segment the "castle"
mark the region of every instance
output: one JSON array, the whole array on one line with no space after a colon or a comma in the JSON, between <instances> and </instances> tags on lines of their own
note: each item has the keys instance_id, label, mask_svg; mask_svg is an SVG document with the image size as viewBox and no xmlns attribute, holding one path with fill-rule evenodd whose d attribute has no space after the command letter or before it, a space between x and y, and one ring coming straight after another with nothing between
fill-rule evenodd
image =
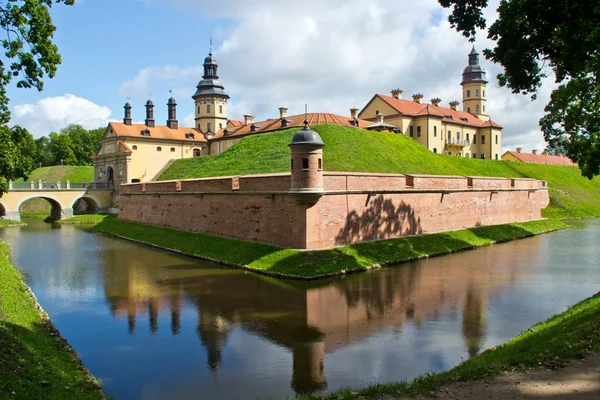
<instances>
[{"instance_id":1,"label":"castle","mask_svg":"<svg viewBox=\"0 0 600 400\"><path fill-rule=\"evenodd\" d=\"M279 118L256 122L251 114L244 115L244 121L228 119L227 108L229 97L219 79L217 62L211 51L204 61L204 73L193 96L195 111L195 127L180 127L177 118L177 101L172 97L167 100L168 118L165 125L157 125L154 118L154 103L149 99L145 105L145 120L143 124L133 124L131 115L132 105L125 103L123 123L110 122L101 141L101 149L94 158L95 182L106 182L118 188L120 184L152 181L175 160L221 153L245 136L294 127L303 126L305 118L310 125L323 124L332 124L407 135L433 152L457 156L487 159L499 159L502 140L502 127L490 119L486 112L486 84L485 73L479 64L479 55L474 48L468 56L469 62L462 75L463 110L458 110L458 101L450 102L450 108L440 107L441 99L433 98L430 104L422 103L423 94L415 94L412 100L402 99L402 91L398 89L392 91L392 96L376 94L360 112L356 107L350 109L350 117L326 113L312 113L304 115L288 116L285 106L279 107Z\"/></svg>"}]
</instances>

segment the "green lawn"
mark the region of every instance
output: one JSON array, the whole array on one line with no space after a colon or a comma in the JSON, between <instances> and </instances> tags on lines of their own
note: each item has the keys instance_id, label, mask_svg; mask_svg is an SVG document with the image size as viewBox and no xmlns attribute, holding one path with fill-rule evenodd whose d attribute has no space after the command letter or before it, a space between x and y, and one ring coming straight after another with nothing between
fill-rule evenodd
<instances>
[{"instance_id":1,"label":"green lawn","mask_svg":"<svg viewBox=\"0 0 600 400\"><path fill-rule=\"evenodd\" d=\"M18 221L8 220L4 219L0 219L0 228L3 228L13 226L19 226L26 225L25 223Z\"/></svg>"},{"instance_id":2,"label":"green lawn","mask_svg":"<svg viewBox=\"0 0 600 400\"><path fill-rule=\"evenodd\" d=\"M70 218L66 219L62 219L56 222L60 224L96 224L101 222L110 215L108 214L83 214L85 215L80 215Z\"/></svg>"},{"instance_id":3,"label":"green lawn","mask_svg":"<svg viewBox=\"0 0 600 400\"><path fill-rule=\"evenodd\" d=\"M504 241L530 236L544 232L563 228L567 226L558 220L545 220L475 228L427 235L406 237L364 243L325 250L305 251L279 248L274 246L175 230L117 220L114 216L108 216L93 228L99 231L157 245L189 255L193 255L215 260L237 266L245 266L253 270L282 276L304 278L317 278L332 274L342 274L347 272L364 270L374 265L387 265L424 257L446 254Z\"/></svg>"},{"instance_id":4,"label":"green lawn","mask_svg":"<svg viewBox=\"0 0 600 400\"><path fill-rule=\"evenodd\" d=\"M304 399L321 399L334 400L355 399L360 396L378 398L384 395L400 396L421 394L427 395L436 390L443 384L461 382L493 376L502 371L525 370L532 368L554 369L565 366L571 359L583 358L588 351L600 351L600 292L548 320L536 325L504 344L488 350L450 370L441 373L427 374L412 381L371 385L360 388L347 389L323 396L316 395L300 397Z\"/></svg>"},{"instance_id":5,"label":"green lawn","mask_svg":"<svg viewBox=\"0 0 600 400\"><path fill-rule=\"evenodd\" d=\"M23 277L11 263L9 249L5 242L0 242L0 399L104 399L104 394L91 382L92 377L80 361L76 354L60 336L46 316L42 316L36 307L36 302L23 281Z\"/></svg>"},{"instance_id":6,"label":"green lawn","mask_svg":"<svg viewBox=\"0 0 600 400\"><path fill-rule=\"evenodd\" d=\"M542 212L545 218L568 218L600 216L600 176L591 181L581 176L579 169L575 167L531 164L502 161L462 158L432 153L408 137L386 133L381 133L332 125L319 125L311 128L320 134L326 144L324 150L324 167L326 171L451 175L495 176L502 177L524 177L547 180L549 184L551 205ZM185 179L202 177L289 172L289 143L297 128L246 137L223 153L215 156L178 160L161 175L160 179Z\"/></svg>"},{"instance_id":7,"label":"green lawn","mask_svg":"<svg viewBox=\"0 0 600 400\"><path fill-rule=\"evenodd\" d=\"M49 167L44 167L38 168L31 172L27 181L29 182L33 181L36 182L40 180L48 182L55 182L59 181L64 182L68 180L71 182L92 182L94 178L94 173L93 166L51 166ZM22 182L22 179L17 180Z\"/></svg>"}]
</instances>

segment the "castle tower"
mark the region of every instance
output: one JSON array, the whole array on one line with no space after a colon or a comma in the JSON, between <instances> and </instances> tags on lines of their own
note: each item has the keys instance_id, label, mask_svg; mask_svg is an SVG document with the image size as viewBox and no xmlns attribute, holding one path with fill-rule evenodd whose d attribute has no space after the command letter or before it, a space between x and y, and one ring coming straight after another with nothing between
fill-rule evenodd
<instances>
[{"instance_id":1,"label":"castle tower","mask_svg":"<svg viewBox=\"0 0 600 400\"><path fill-rule=\"evenodd\" d=\"M197 91L192 97L195 102L195 120L196 128L207 136L211 136L222 128L226 127L227 119L227 101L229 97L224 91L224 87L219 80L217 72L218 65L211 51L204 61L204 73L203 78L197 86Z\"/></svg>"},{"instance_id":2,"label":"castle tower","mask_svg":"<svg viewBox=\"0 0 600 400\"><path fill-rule=\"evenodd\" d=\"M308 120L305 120L303 129L297 132L293 137L289 146L291 150L291 188L290 193L294 194L298 202L302 204L315 204L320 198L324 190L323 185L323 179L322 150L325 145L318 133L311 130L308 126Z\"/></svg>"},{"instance_id":3,"label":"castle tower","mask_svg":"<svg viewBox=\"0 0 600 400\"><path fill-rule=\"evenodd\" d=\"M468 56L469 62L468 66L463 71L461 84L463 88L463 110L471 113L484 121L488 121L489 117L486 113L486 86L488 82L485 76L485 71L479 66L479 56L474 47Z\"/></svg>"}]
</instances>

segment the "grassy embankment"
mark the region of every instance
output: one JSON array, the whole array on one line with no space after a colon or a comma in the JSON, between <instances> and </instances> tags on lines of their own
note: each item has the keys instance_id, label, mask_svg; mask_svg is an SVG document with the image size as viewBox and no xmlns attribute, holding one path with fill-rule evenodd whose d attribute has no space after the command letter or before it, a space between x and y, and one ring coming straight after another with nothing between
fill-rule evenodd
<instances>
[{"instance_id":1,"label":"grassy embankment","mask_svg":"<svg viewBox=\"0 0 600 400\"><path fill-rule=\"evenodd\" d=\"M44 312L38 309L37 302L25 284L21 275L11 263L9 256L9 249L5 242L0 242L0 397L8 399L103 399L104 396L98 386L92 382L92 377L74 352L56 330Z\"/></svg>"},{"instance_id":2,"label":"grassy embankment","mask_svg":"<svg viewBox=\"0 0 600 400\"><path fill-rule=\"evenodd\" d=\"M11 220L0 219L0 228L3 228L13 226L21 226L26 224L19 221L15 221Z\"/></svg>"},{"instance_id":3,"label":"grassy embankment","mask_svg":"<svg viewBox=\"0 0 600 400\"><path fill-rule=\"evenodd\" d=\"M591 181L581 176L577 167L532 164L503 161L472 159L432 153L408 137L329 125L311 127L320 134L326 144L324 150L324 167L326 171L451 175L514 177L527 177L548 181L551 203L543 212L545 218L572 218L600 216L600 176ZM289 172L289 143L297 128L246 137L223 153L210 158L202 157L177 161L161 175L160 180L283 172Z\"/></svg>"},{"instance_id":4,"label":"grassy embankment","mask_svg":"<svg viewBox=\"0 0 600 400\"><path fill-rule=\"evenodd\" d=\"M245 267L254 271L289 277L304 278L316 278L328 275L364 270L374 265L387 265L420 258L445 254L529 236L563 228L567 226L558 220L545 220L475 228L427 235L407 237L356 244L327 250L301 251L281 248L264 244L246 242L238 240L120 221L113 216L108 216L93 229L103 232L155 245L180 252L184 254L215 260L231 265Z\"/></svg>"},{"instance_id":5,"label":"grassy embankment","mask_svg":"<svg viewBox=\"0 0 600 400\"><path fill-rule=\"evenodd\" d=\"M40 180L44 182L65 182L68 180L71 182L92 182L94 178L93 166L51 166L47 167L38 168L31 172L27 182L37 182ZM34 218L45 218L50 215L51 210L51 206L49 202L41 198L34 198L23 203L20 208L21 217ZM23 182L21 178L18 182Z\"/></svg>"},{"instance_id":6,"label":"grassy embankment","mask_svg":"<svg viewBox=\"0 0 600 400\"><path fill-rule=\"evenodd\" d=\"M62 224L97 224L103 221L109 214L85 214L81 215L66 219L61 219L55 223Z\"/></svg>"},{"instance_id":7,"label":"grassy embankment","mask_svg":"<svg viewBox=\"0 0 600 400\"><path fill-rule=\"evenodd\" d=\"M349 389L322 396L317 395L301 397L305 399L324 399L333 400L354 399L360 396L368 397L372 396L391 395L397 396L422 394L427 395L444 384L480 379L496 375L501 371L524 370L535 368L553 369L563 367L572 359L582 359L588 351L600 351L600 292L570 308L566 311L536 325L504 344L485 351L481 354L464 362L451 370L439 373L428 374L410 381L372 385L357 389Z\"/></svg>"}]
</instances>

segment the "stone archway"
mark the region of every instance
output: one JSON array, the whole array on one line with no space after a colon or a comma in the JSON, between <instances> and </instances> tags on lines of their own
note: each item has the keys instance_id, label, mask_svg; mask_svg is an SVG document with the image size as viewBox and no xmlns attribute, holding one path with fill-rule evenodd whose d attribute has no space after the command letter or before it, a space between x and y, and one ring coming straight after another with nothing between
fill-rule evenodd
<instances>
[{"instance_id":1,"label":"stone archway","mask_svg":"<svg viewBox=\"0 0 600 400\"><path fill-rule=\"evenodd\" d=\"M45 200L49 203L51 207L49 216L51 220L57 221L64 217L68 218L72 216L72 209L66 209L61 205L60 201L52 196L33 195L22 199L17 206L16 211L20 217L21 211L21 206L26 202L33 199L40 198Z\"/></svg>"},{"instance_id":2,"label":"stone archway","mask_svg":"<svg viewBox=\"0 0 600 400\"><path fill-rule=\"evenodd\" d=\"M100 202L93 196L89 195L85 195L76 199L73 203L71 207L73 211L73 214L90 214L98 212Z\"/></svg>"},{"instance_id":3,"label":"stone archway","mask_svg":"<svg viewBox=\"0 0 600 400\"><path fill-rule=\"evenodd\" d=\"M111 166L107 167L107 172L106 177L107 175L107 181L111 186L114 185L114 170Z\"/></svg>"}]
</instances>

